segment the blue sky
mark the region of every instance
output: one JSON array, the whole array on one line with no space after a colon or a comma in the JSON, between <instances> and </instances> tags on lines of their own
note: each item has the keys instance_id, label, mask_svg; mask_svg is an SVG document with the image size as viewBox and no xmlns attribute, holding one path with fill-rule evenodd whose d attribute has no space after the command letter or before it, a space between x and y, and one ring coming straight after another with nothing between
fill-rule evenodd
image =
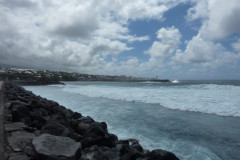
<instances>
[{"instance_id":1,"label":"blue sky","mask_svg":"<svg viewBox=\"0 0 240 160\"><path fill-rule=\"evenodd\" d=\"M130 1L124 0L101 0L103 1L91 0L87 1L81 0L71 0L67 2L63 0L54 0L50 1L40 0L1 0L0 5L0 64L7 64L27 68L35 68L94 74L115 75L122 75L146 77L155 77L173 79L240 79L240 5L239 0L135 0Z\"/></svg>"}]
</instances>

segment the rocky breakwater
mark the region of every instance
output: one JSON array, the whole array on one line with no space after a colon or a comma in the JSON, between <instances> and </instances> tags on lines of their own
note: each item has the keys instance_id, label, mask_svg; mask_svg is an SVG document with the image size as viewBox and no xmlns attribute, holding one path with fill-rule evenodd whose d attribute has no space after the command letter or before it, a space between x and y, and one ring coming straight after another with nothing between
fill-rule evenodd
<instances>
[{"instance_id":1,"label":"rocky breakwater","mask_svg":"<svg viewBox=\"0 0 240 160\"><path fill-rule=\"evenodd\" d=\"M108 132L107 125L105 122L97 122L90 117L83 117L80 113L74 112L62 106L57 103L35 95L31 92L27 91L21 87L10 84L5 84L5 108L4 112L5 116L5 159L10 160L80 160L162 160L179 160L173 153L164 150L158 149L151 151L142 148L142 147L135 139L127 140L119 140L117 136Z\"/></svg>"}]
</instances>

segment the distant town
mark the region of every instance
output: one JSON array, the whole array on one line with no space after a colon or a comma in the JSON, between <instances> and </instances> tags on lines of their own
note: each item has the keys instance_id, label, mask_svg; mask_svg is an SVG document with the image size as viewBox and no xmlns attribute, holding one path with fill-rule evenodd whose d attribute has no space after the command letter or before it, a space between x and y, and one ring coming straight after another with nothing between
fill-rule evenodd
<instances>
[{"instance_id":1,"label":"distant town","mask_svg":"<svg viewBox=\"0 0 240 160\"><path fill-rule=\"evenodd\" d=\"M73 73L58 71L41 70L37 69L30 69L16 68L12 68L0 67L0 79L4 80L19 81L47 81L57 82L60 81L154 81L169 82L169 80L161 80L156 77L154 78L148 78L134 77L122 75L121 76L101 75L94 75L77 73Z\"/></svg>"}]
</instances>

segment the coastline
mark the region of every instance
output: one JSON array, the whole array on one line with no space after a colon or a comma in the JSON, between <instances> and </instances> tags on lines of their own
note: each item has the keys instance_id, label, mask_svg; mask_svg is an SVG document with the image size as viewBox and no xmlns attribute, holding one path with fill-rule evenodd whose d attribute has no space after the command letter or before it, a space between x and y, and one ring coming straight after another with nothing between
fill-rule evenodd
<instances>
[{"instance_id":1,"label":"coastline","mask_svg":"<svg viewBox=\"0 0 240 160\"><path fill-rule=\"evenodd\" d=\"M47 80L43 81L35 80L13 80L15 81L10 81L13 83L17 85L24 86L31 86L29 85L33 86L48 85L58 84L65 85L63 82L59 81L53 81Z\"/></svg>"},{"instance_id":2,"label":"coastline","mask_svg":"<svg viewBox=\"0 0 240 160\"><path fill-rule=\"evenodd\" d=\"M136 139L123 140L118 140L117 136L108 132L107 125L105 122L97 122L92 118L88 116L84 118L80 113L74 112L60 105L56 102L47 100L47 99L35 95L31 92L27 91L21 87L7 83L5 86L5 130L5 158L20 157L27 159L40 159L44 158L53 159L79 159L83 160L90 159L140 159L147 159L152 160L156 159L171 160L178 159L173 153L159 149L151 151L142 148ZM72 154L61 153L62 148L53 143L49 143L53 141L61 143L62 140L67 142L61 145ZM57 150L50 150L51 146L56 146ZM45 138L49 139L47 145L42 145L46 143ZM71 140L71 144L67 145Z\"/></svg>"}]
</instances>

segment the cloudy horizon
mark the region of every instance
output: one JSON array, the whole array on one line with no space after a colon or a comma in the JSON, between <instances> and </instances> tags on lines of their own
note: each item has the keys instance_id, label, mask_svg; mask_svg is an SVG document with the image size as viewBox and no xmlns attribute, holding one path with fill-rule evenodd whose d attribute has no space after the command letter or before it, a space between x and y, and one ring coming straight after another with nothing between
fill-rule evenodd
<instances>
[{"instance_id":1,"label":"cloudy horizon","mask_svg":"<svg viewBox=\"0 0 240 160\"><path fill-rule=\"evenodd\" d=\"M48 0L0 0L0 64L19 66L29 68L35 68L93 74L137 76L144 77L155 77L171 79L240 79L240 5L239 0L135 0L130 1L124 0L118 0L114 1L106 0L99 1L95 0L72 0L68 1L58 0L46 1Z\"/></svg>"}]
</instances>

